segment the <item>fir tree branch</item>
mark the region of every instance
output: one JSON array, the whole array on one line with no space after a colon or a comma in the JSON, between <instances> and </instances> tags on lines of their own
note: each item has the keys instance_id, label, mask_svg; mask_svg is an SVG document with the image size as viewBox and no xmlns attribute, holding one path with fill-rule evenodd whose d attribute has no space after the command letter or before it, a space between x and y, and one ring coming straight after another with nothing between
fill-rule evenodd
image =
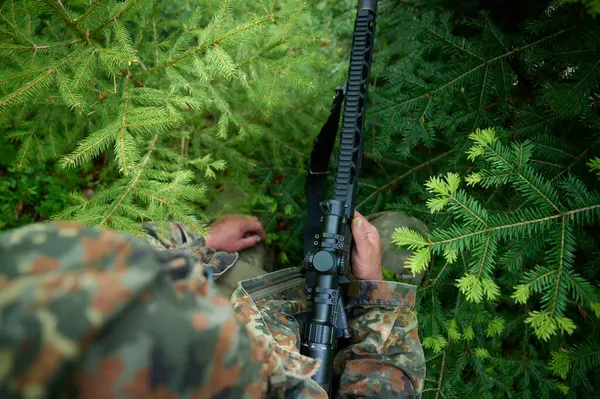
<instances>
[{"instance_id":1,"label":"fir tree branch","mask_svg":"<svg viewBox=\"0 0 600 399\"><path fill-rule=\"evenodd\" d=\"M514 254L510 259L503 261L506 265L510 265L514 263L517 259L523 255L532 244L533 243L544 233L539 233L527 240L527 245L524 245L522 249Z\"/></svg>"},{"instance_id":2,"label":"fir tree branch","mask_svg":"<svg viewBox=\"0 0 600 399\"><path fill-rule=\"evenodd\" d=\"M594 66L590 69L586 75L582 78L574 85L572 90L579 87L583 82L587 80L587 79L592 73L600 64L600 60L598 60Z\"/></svg>"},{"instance_id":3,"label":"fir tree branch","mask_svg":"<svg viewBox=\"0 0 600 399\"><path fill-rule=\"evenodd\" d=\"M210 42L186 51L179 56L168 59L152 68L142 71L138 75L150 73L162 68L173 65L198 53L203 53L212 47L219 44L230 37L244 31L249 30L262 25L272 20L271 16L266 18L262 18L226 34Z\"/></svg>"},{"instance_id":4,"label":"fir tree branch","mask_svg":"<svg viewBox=\"0 0 600 399\"><path fill-rule=\"evenodd\" d=\"M121 123L119 130L120 135L119 140L120 157L121 157L123 165L122 166L122 171L125 176L129 173L129 167L127 164L127 155L125 149L126 146L125 141L125 135L127 132L126 126L127 114L129 102L129 85L131 73L127 70L127 74L125 77L123 99L123 109Z\"/></svg>"},{"instance_id":5,"label":"fir tree branch","mask_svg":"<svg viewBox=\"0 0 600 399\"><path fill-rule=\"evenodd\" d=\"M285 76L299 84L304 86L308 88L308 89L312 89L315 87L314 86L312 82L306 82L301 80L286 72L287 71L283 68L280 69L273 66L273 69L280 73L281 75Z\"/></svg>"},{"instance_id":6,"label":"fir tree branch","mask_svg":"<svg viewBox=\"0 0 600 399\"><path fill-rule=\"evenodd\" d=\"M226 69L227 73L230 77L234 77L235 75L235 71L230 68L229 64L221 52L221 51L218 45L214 45L214 49L219 57L220 60L225 69Z\"/></svg>"},{"instance_id":7,"label":"fir tree branch","mask_svg":"<svg viewBox=\"0 0 600 399\"><path fill-rule=\"evenodd\" d=\"M158 4L161 0L155 0L153 4L152 9L150 15L147 20L144 24L140 29L140 32L135 47L136 51L139 47L144 37L144 35L146 28L151 24L149 23L154 21L154 20ZM97 0L100 1L102 0Z\"/></svg>"},{"instance_id":8,"label":"fir tree branch","mask_svg":"<svg viewBox=\"0 0 600 399\"><path fill-rule=\"evenodd\" d=\"M461 51L466 53L471 56L483 61L484 61L484 58L468 50L462 46L460 46L448 39L439 34L438 32L428 27L427 30L432 34L437 37L442 41L447 43ZM463 41L464 43L464 38Z\"/></svg>"},{"instance_id":9,"label":"fir tree branch","mask_svg":"<svg viewBox=\"0 0 600 399\"><path fill-rule=\"evenodd\" d=\"M19 38L20 37L28 42L33 46L35 47L35 43L28 37L30 36L25 35L23 31L22 31L4 16L4 15L1 11L3 10L0 10L0 16L13 30L14 31L19 34ZM13 22L15 18L13 15Z\"/></svg>"},{"instance_id":10,"label":"fir tree branch","mask_svg":"<svg viewBox=\"0 0 600 399\"><path fill-rule=\"evenodd\" d=\"M420 164L401 175L395 178L391 181L374 191L356 206L357 209L364 205L367 201L380 192L388 188L393 186L399 182L399 181L417 171L451 154L454 151L448 151Z\"/></svg>"},{"instance_id":11,"label":"fir tree branch","mask_svg":"<svg viewBox=\"0 0 600 399\"><path fill-rule=\"evenodd\" d=\"M492 32L493 36L506 51L510 51L508 49L501 39L497 34L496 31L491 24L489 18L485 18L485 21L488 26L490 32Z\"/></svg>"},{"instance_id":12,"label":"fir tree branch","mask_svg":"<svg viewBox=\"0 0 600 399\"><path fill-rule=\"evenodd\" d=\"M539 160L535 159L530 159L529 162L534 163L551 166L554 167L561 169L562 169L566 168L562 165L546 161Z\"/></svg>"},{"instance_id":13,"label":"fir tree branch","mask_svg":"<svg viewBox=\"0 0 600 399\"><path fill-rule=\"evenodd\" d=\"M190 217L180 212L175 208L169 206L169 203L165 199L158 196L154 192L148 191L144 189L139 189L139 193L140 193L157 202L161 204L166 208L175 216L177 216L180 220L184 221Z\"/></svg>"},{"instance_id":14,"label":"fir tree branch","mask_svg":"<svg viewBox=\"0 0 600 399\"><path fill-rule=\"evenodd\" d=\"M58 153L56 148L56 144L54 138L52 130L53 126L52 119L51 122L48 127L48 135L50 147L52 152L52 156L57 157L58 157Z\"/></svg>"},{"instance_id":15,"label":"fir tree branch","mask_svg":"<svg viewBox=\"0 0 600 399\"><path fill-rule=\"evenodd\" d=\"M472 74L487 65L494 63L494 62L508 57L525 49L533 47L543 42L554 38L575 28L575 26L568 29L564 29L544 37L531 43L515 48L505 53L488 60L485 60L480 64L465 72L435 89L416 97L397 103L389 107L381 109L374 113L375 116L391 110L414 102L443 90L460 80Z\"/></svg>"},{"instance_id":16,"label":"fir tree branch","mask_svg":"<svg viewBox=\"0 0 600 399\"><path fill-rule=\"evenodd\" d=\"M221 6L221 12L218 19L218 24L216 27L215 33L216 35L219 31L228 6L229 0L223 0L223 2Z\"/></svg>"},{"instance_id":17,"label":"fir tree branch","mask_svg":"<svg viewBox=\"0 0 600 399\"><path fill-rule=\"evenodd\" d=\"M32 69L30 70L26 70L18 74L10 76L10 77L4 79L0 79L0 83L4 83L9 82L13 80L17 80L30 75L41 72L47 71L47 69Z\"/></svg>"},{"instance_id":18,"label":"fir tree branch","mask_svg":"<svg viewBox=\"0 0 600 399\"><path fill-rule=\"evenodd\" d=\"M591 298L585 290L580 287L577 281L575 281L568 273L564 275L571 283L573 288L574 286L579 295L585 299L585 305L588 306L593 303L595 302L595 300Z\"/></svg>"},{"instance_id":19,"label":"fir tree branch","mask_svg":"<svg viewBox=\"0 0 600 399\"><path fill-rule=\"evenodd\" d=\"M487 228L482 230L440 241L432 242L428 245L437 246L442 245L458 241L467 238L484 234L491 232L534 224L557 219L563 217L571 216L579 213L600 208L600 204L596 205L593 205L565 212L559 214L536 219L505 225Z\"/></svg>"},{"instance_id":20,"label":"fir tree branch","mask_svg":"<svg viewBox=\"0 0 600 399\"><path fill-rule=\"evenodd\" d=\"M554 177L551 181L553 181L557 179L564 173L569 172L574 165L586 154L590 151L591 147L592 146L598 142L596 140L592 145L583 150L580 154L575 157L568 167L565 168Z\"/></svg>"},{"instance_id":21,"label":"fir tree branch","mask_svg":"<svg viewBox=\"0 0 600 399\"><path fill-rule=\"evenodd\" d=\"M17 168L20 169L24 167L25 161L27 157L27 153L32 140L35 135L35 131L32 131L28 136L27 142L21 145L23 145L19 160L18 159Z\"/></svg>"},{"instance_id":22,"label":"fir tree branch","mask_svg":"<svg viewBox=\"0 0 600 399\"><path fill-rule=\"evenodd\" d=\"M449 262L446 262L442 269L434 279L430 281L428 285L426 286L420 287L418 288L418 292L424 291L428 289L434 285L437 280L441 277L446 268L449 264Z\"/></svg>"},{"instance_id":23,"label":"fir tree branch","mask_svg":"<svg viewBox=\"0 0 600 399\"><path fill-rule=\"evenodd\" d=\"M561 212L560 208L555 204L530 181L521 173L506 159L498 152L488 144L484 144L485 148L491 152L499 158L507 167L511 169L516 176L517 176L528 185L556 210L557 212Z\"/></svg>"},{"instance_id":24,"label":"fir tree branch","mask_svg":"<svg viewBox=\"0 0 600 399\"><path fill-rule=\"evenodd\" d=\"M314 35L314 36L299 38L301 39L291 39L293 40L282 39L275 42L270 45L263 48L256 54L239 63L239 66L242 66L248 63L250 63L254 60L259 58L282 45L314 41L319 36Z\"/></svg>"},{"instance_id":25,"label":"fir tree branch","mask_svg":"<svg viewBox=\"0 0 600 399\"><path fill-rule=\"evenodd\" d=\"M557 274L553 297L552 309L550 312L550 316L555 314L559 291L559 286L561 281L561 277L563 272L564 262L565 240L565 230L566 226L565 217L562 217L561 230L560 252L559 261L559 265L557 269Z\"/></svg>"},{"instance_id":26,"label":"fir tree branch","mask_svg":"<svg viewBox=\"0 0 600 399\"><path fill-rule=\"evenodd\" d=\"M435 398L437 399L441 393L441 386L444 374L445 364L446 359L447 347L444 350L440 367L440 375L437 382L436 390L436 394ZM441 397L444 397L443 393Z\"/></svg>"},{"instance_id":27,"label":"fir tree branch","mask_svg":"<svg viewBox=\"0 0 600 399\"><path fill-rule=\"evenodd\" d=\"M474 131L477 126L478 120L479 122L479 117L482 110L484 93L486 87L486 83L488 74L489 66L491 64L486 64L486 67L484 73L479 100L479 103L477 107L477 111L475 117L471 130L472 131Z\"/></svg>"},{"instance_id":28,"label":"fir tree branch","mask_svg":"<svg viewBox=\"0 0 600 399\"><path fill-rule=\"evenodd\" d=\"M59 68L70 60L70 57L66 57L57 64L45 70L45 72L41 74L36 78L30 82L26 83L26 84L16 91L10 94L2 100L0 100L0 111L4 109L9 103L11 101L26 93L30 90L38 85L51 75L57 72Z\"/></svg>"},{"instance_id":29,"label":"fir tree branch","mask_svg":"<svg viewBox=\"0 0 600 399\"><path fill-rule=\"evenodd\" d=\"M381 109L373 113L374 117L375 116L380 114L417 101L426 97L431 96L438 92L443 90L469 75L484 67L486 63L485 62L464 73L435 89L427 93L398 103L394 102L394 105L386 108Z\"/></svg>"},{"instance_id":30,"label":"fir tree branch","mask_svg":"<svg viewBox=\"0 0 600 399\"><path fill-rule=\"evenodd\" d=\"M76 96L71 89L65 79L61 74L61 73L57 71L56 74L58 80L62 81L62 85L70 100L74 106L79 108L83 111L83 104L80 103Z\"/></svg>"},{"instance_id":31,"label":"fir tree branch","mask_svg":"<svg viewBox=\"0 0 600 399\"><path fill-rule=\"evenodd\" d=\"M483 254L481 258L481 262L479 264L479 269L478 273L476 277L477 280L480 280L486 262L485 262L487 257L490 243L492 236L490 232L486 241L485 248Z\"/></svg>"},{"instance_id":32,"label":"fir tree branch","mask_svg":"<svg viewBox=\"0 0 600 399\"><path fill-rule=\"evenodd\" d=\"M98 26L91 31L92 34L94 34L105 27L106 26L112 21L116 21L128 11L135 6L141 1L139 0L129 0L129 2L123 9L113 16L109 18L104 21Z\"/></svg>"},{"instance_id":33,"label":"fir tree branch","mask_svg":"<svg viewBox=\"0 0 600 399\"><path fill-rule=\"evenodd\" d=\"M0 43L0 50L13 50L17 49L22 50L30 50L36 52L39 50L43 50L61 47L67 46L85 41L82 39L75 39L70 41L43 45L39 45L31 42L31 46L12 45L4 44Z\"/></svg>"},{"instance_id":34,"label":"fir tree branch","mask_svg":"<svg viewBox=\"0 0 600 399\"><path fill-rule=\"evenodd\" d=\"M307 3L303 0L302 0L301 5L297 10L296 13L288 20L292 20L297 19L299 15L303 12L306 7ZM286 37L289 32L289 31L293 26L293 24L289 23L283 27L283 28L281 32L281 37Z\"/></svg>"},{"instance_id":35,"label":"fir tree branch","mask_svg":"<svg viewBox=\"0 0 600 399\"><path fill-rule=\"evenodd\" d=\"M557 273L557 269L553 269L537 277L533 280L527 283L526 285L529 287L533 286L534 285L539 281L541 281L545 279L547 277Z\"/></svg>"},{"instance_id":36,"label":"fir tree branch","mask_svg":"<svg viewBox=\"0 0 600 399\"><path fill-rule=\"evenodd\" d=\"M81 22L87 18L100 4L103 0L97 0L89 6L85 13L81 15L73 20L74 23L77 24Z\"/></svg>"},{"instance_id":37,"label":"fir tree branch","mask_svg":"<svg viewBox=\"0 0 600 399\"><path fill-rule=\"evenodd\" d=\"M144 158L138 167L137 173L133 177L130 182L127 188L122 195L114 204L111 209L108 213L102 220L99 224L99 226L105 226L106 223L127 197L130 193L136 186L151 158L152 153L155 151L158 138L159 134L155 134L151 140L148 150Z\"/></svg>"},{"instance_id":38,"label":"fir tree branch","mask_svg":"<svg viewBox=\"0 0 600 399\"><path fill-rule=\"evenodd\" d=\"M64 5L61 9L53 0L41 0L57 12L60 17L71 29L75 30L80 37L85 41L90 41L87 35L82 31L80 29L74 21L64 9Z\"/></svg>"},{"instance_id":39,"label":"fir tree branch","mask_svg":"<svg viewBox=\"0 0 600 399\"><path fill-rule=\"evenodd\" d=\"M449 195L449 199L457 204L463 209L469 213L469 214L475 218L486 227L489 225L478 215L474 212L468 207L457 199L454 195Z\"/></svg>"}]
</instances>

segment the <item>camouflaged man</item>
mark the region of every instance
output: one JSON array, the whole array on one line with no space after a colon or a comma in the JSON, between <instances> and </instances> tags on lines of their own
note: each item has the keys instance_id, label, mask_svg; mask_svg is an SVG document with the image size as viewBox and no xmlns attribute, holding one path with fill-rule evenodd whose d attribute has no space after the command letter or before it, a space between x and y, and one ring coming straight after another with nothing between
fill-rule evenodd
<instances>
[{"instance_id":1,"label":"camouflaged man","mask_svg":"<svg viewBox=\"0 0 600 399\"><path fill-rule=\"evenodd\" d=\"M155 225L146 225L150 244L112 231L102 231L66 223L31 225L0 236L0 395L1 399L24 398L232 398L326 398L326 394L311 378L321 364L299 353L301 321L293 316L308 309L304 279L295 267L266 274L260 266L264 256L264 245L255 245L265 234L257 218L229 216L213 225L212 233L205 239L172 222L169 234L160 235ZM334 374L339 381L338 398L365 397L420 397L426 366L413 310L417 286L382 281L381 264L400 274L406 253L397 252L390 244L392 229L404 225L424 230L424 226L415 219L391 212L365 218L357 214L352 228L357 250L353 254L355 278L350 291L352 343L339 351L334 362Z\"/></svg>"}]
</instances>

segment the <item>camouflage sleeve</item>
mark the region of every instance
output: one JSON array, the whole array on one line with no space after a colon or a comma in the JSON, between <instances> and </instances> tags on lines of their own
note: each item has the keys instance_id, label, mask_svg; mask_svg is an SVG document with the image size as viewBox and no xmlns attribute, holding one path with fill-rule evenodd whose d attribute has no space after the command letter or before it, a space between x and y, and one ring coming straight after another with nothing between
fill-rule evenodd
<instances>
[{"instance_id":1,"label":"camouflage sleeve","mask_svg":"<svg viewBox=\"0 0 600 399\"><path fill-rule=\"evenodd\" d=\"M268 363L264 360L267 352L237 319L227 299L215 294L202 271L183 251L156 251L146 244L115 232L94 230L77 225L62 223L30 226L0 235L0 395L3 399L64 397L109 398L261 397L267 389ZM174 286L171 275L179 276Z\"/></svg>"},{"instance_id":2,"label":"camouflage sleeve","mask_svg":"<svg viewBox=\"0 0 600 399\"><path fill-rule=\"evenodd\" d=\"M200 265L212 275L215 280L217 279L233 266L240 255L236 252L232 253L221 251L217 251L206 246L204 238L185 226L177 222L172 221L165 227L161 229L156 223L145 223L143 226L147 233L146 241L155 248L162 251L168 251L175 252L183 250L187 252L194 262Z\"/></svg>"},{"instance_id":3,"label":"camouflage sleeve","mask_svg":"<svg viewBox=\"0 0 600 399\"><path fill-rule=\"evenodd\" d=\"M350 316L350 324L354 343L342 349L335 359L336 374L341 374L337 398L371 397L376 398L416 398L421 396L425 371L425 363L423 351L419 340L416 315L413 310L415 302L416 286L391 282L363 282L355 282L358 287L354 296L350 295L350 303L353 307Z\"/></svg>"}]
</instances>

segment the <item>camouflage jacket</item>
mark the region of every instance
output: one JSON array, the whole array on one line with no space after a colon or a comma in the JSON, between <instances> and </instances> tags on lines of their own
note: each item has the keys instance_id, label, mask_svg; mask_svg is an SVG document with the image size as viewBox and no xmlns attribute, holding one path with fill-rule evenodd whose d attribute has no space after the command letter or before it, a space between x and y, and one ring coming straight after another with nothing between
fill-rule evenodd
<instances>
[{"instance_id":1,"label":"camouflage jacket","mask_svg":"<svg viewBox=\"0 0 600 399\"><path fill-rule=\"evenodd\" d=\"M205 247L202 240L176 224L171 225L170 235L160 237L150 225L151 243L163 249L158 251L142 241L111 231L100 231L73 224L59 223L29 226L1 235L0 240L0 393L1 398L204 398L208 397L255 398L265 397L326 398L325 393L310 378L319 366L318 362L299 354L300 326L294 315L309 308L304 293L304 280L296 269L286 269L240 283L230 302L215 291L210 270L224 271L236 254L217 253ZM356 282L350 291L352 344L340 350L335 359L335 372L340 380L339 397L412 397L421 393L425 369L414 312L415 287L398 283Z\"/></svg>"}]
</instances>

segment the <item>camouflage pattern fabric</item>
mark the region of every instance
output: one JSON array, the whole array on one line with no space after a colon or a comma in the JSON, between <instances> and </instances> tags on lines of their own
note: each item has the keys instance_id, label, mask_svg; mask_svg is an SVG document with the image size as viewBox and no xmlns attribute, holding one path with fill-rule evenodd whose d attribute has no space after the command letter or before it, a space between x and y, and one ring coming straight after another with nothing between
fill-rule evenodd
<instances>
[{"instance_id":1,"label":"camouflage pattern fabric","mask_svg":"<svg viewBox=\"0 0 600 399\"><path fill-rule=\"evenodd\" d=\"M263 241L260 243L250 248L240 251L239 256L234 265L219 277L216 281L216 286L223 295L230 298L240 283L238 282L266 274L268 270L273 271L273 262L268 262L267 248Z\"/></svg>"},{"instance_id":2,"label":"camouflage pattern fabric","mask_svg":"<svg viewBox=\"0 0 600 399\"><path fill-rule=\"evenodd\" d=\"M166 227L168 231L162 232L158 225L154 223L145 223L143 226L147 233L146 241L155 248L162 251L184 251L191 257L193 262L202 265L206 271L210 272L215 279L217 279L233 266L240 256L237 252L231 253L220 251L216 251L206 246L204 237L200 236L193 231L176 222L172 222Z\"/></svg>"},{"instance_id":3,"label":"camouflage pattern fabric","mask_svg":"<svg viewBox=\"0 0 600 399\"><path fill-rule=\"evenodd\" d=\"M262 346L237 319L227 299L215 293L196 257L180 250L156 251L147 244L111 231L99 231L72 224L33 225L4 234L0 238L0 397L4 399L21 398L204 398L208 397L259 398L267 391L271 362L265 360L274 356L268 348Z\"/></svg>"},{"instance_id":4,"label":"camouflage pattern fabric","mask_svg":"<svg viewBox=\"0 0 600 399\"><path fill-rule=\"evenodd\" d=\"M401 283L380 281L354 281L348 291L348 304L352 306L349 317L353 343L339 351L334 361L334 375L340 382L337 398L373 397L380 398L418 398L422 392L425 373L425 360L418 334L416 315L413 311L416 295L416 286ZM274 369L283 371L283 377L278 387L286 398L326 398L327 396L313 380L309 379L318 369L319 361L300 355L300 346L303 321L299 316L310 309L310 303L306 299L306 286L304 278L296 268L289 268L241 282L231 299L235 310L247 326L266 347L271 346L277 355L277 364Z\"/></svg>"},{"instance_id":5,"label":"camouflage pattern fabric","mask_svg":"<svg viewBox=\"0 0 600 399\"><path fill-rule=\"evenodd\" d=\"M235 312L210 281L213 275L218 278L236 262L237 254L218 253L204 247L204 241L175 222L164 237L154 225L146 225L153 246L162 249L158 252L146 244L113 232L102 232L69 224L34 225L4 234L0 241L0 398L48 398L61 397L112 398L256 397L325 398L325 392L310 378L319 366L318 361L302 356L299 352L301 321L297 316L311 305L306 302L304 278L296 269L286 269L240 282L231 299ZM354 282L350 290L352 344L340 351L335 360L335 372L341 382L338 397L415 397L421 393L425 369L414 312L415 286L398 283Z\"/></svg>"}]
</instances>

